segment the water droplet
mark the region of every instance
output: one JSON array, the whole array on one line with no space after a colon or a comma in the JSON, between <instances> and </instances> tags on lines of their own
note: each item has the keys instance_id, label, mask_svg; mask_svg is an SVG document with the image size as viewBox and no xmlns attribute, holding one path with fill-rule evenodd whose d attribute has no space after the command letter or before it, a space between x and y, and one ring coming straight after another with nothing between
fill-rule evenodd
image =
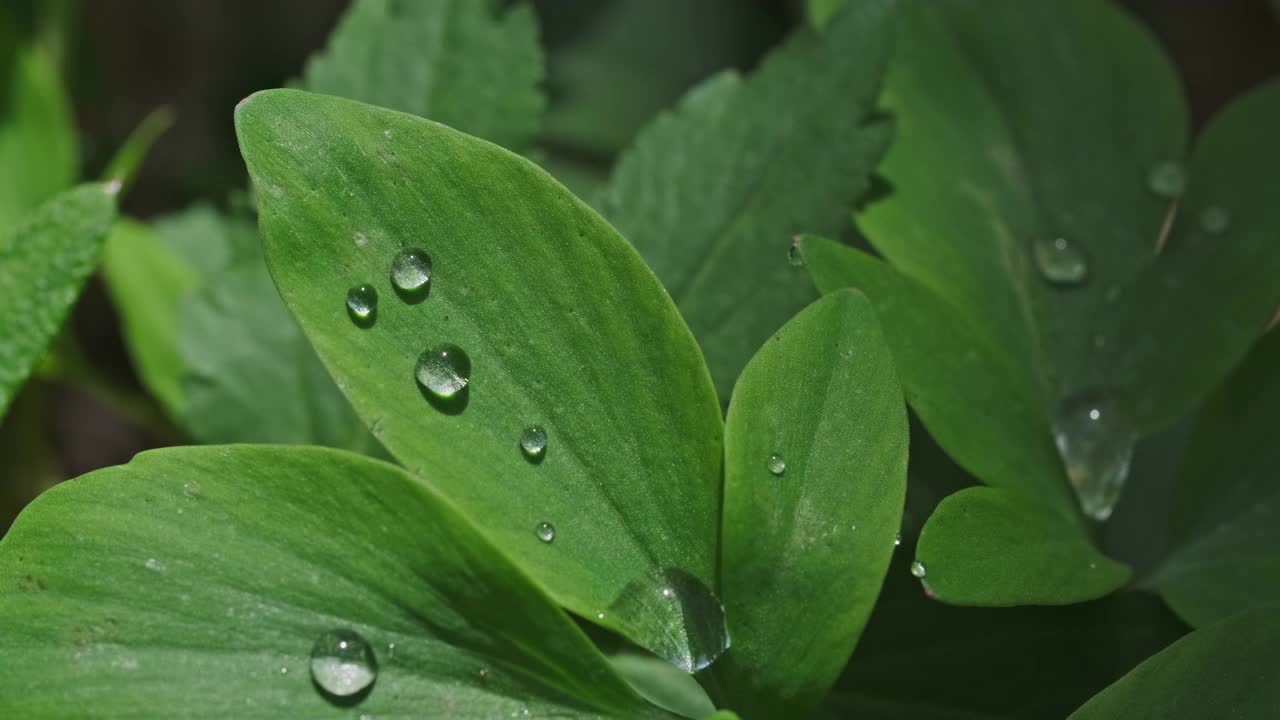
<instances>
[{"instance_id":1,"label":"water droplet","mask_svg":"<svg viewBox=\"0 0 1280 720\"><path fill-rule=\"evenodd\" d=\"M149 558L144 564L147 569L155 571L162 571L164 568L163 564L154 558Z\"/></svg>"},{"instance_id":2,"label":"water droplet","mask_svg":"<svg viewBox=\"0 0 1280 720\"><path fill-rule=\"evenodd\" d=\"M482 668L478 671L478 675L481 683L487 683L489 679L490 675L490 670L486 668Z\"/></svg>"},{"instance_id":3,"label":"water droplet","mask_svg":"<svg viewBox=\"0 0 1280 720\"><path fill-rule=\"evenodd\" d=\"M545 456L547 445L547 434L544 428L535 425L527 428L523 431L520 440L521 449L525 456L532 462L540 462Z\"/></svg>"},{"instance_id":4,"label":"water droplet","mask_svg":"<svg viewBox=\"0 0 1280 720\"><path fill-rule=\"evenodd\" d=\"M926 577L926 570L924 564L916 559L911 565L910 570L912 575L918 579L922 579Z\"/></svg>"},{"instance_id":5,"label":"water droplet","mask_svg":"<svg viewBox=\"0 0 1280 720\"><path fill-rule=\"evenodd\" d=\"M628 584L609 608L614 623L624 630L623 634L689 674L707 668L729 648L730 640L721 602L700 579L679 568L667 568L651 575L639 577Z\"/></svg>"},{"instance_id":6,"label":"water droplet","mask_svg":"<svg viewBox=\"0 0 1280 720\"><path fill-rule=\"evenodd\" d=\"M1152 167L1148 174L1148 186L1151 191L1158 196L1166 198L1174 198L1179 196L1184 192L1187 179L1185 170L1182 164L1176 161L1168 161L1159 163Z\"/></svg>"},{"instance_id":7,"label":"water droplet","mask_svg":"<svg viewBox=\"0 0 1280 720\"><path fill-rule=\"evenodd\" d=\"M393 259L390 270L390 278L393 286L401 297L408 302L419 302L429 294L432 270L432 261L430 255L421 250L412 249L400 252Z\"/></svg>"},{"instance_id":8,"label":"water droplet","mask_svg":"<svg viewBox=\"0 0 1280 720\"><path fill-rule=\"evenodd\" d=\"M349 697L366 689L375 681L377 674L376 658L369 644L358 634L351 630L337 629L320 634L311 650L310 667L312 678L319 687L329 694L339 697Z\"/></svg>"},{"instance_id":9,"label":"water droplet","mask_svg":"<svg viewBox=\"0 0 1280 720\"><path fill-rule=\"evenodd\" d=\"M378 296L375 288L367 284L361 284L350 289L347 294L346 303L349 316L356 325L362 327L370 327L376 319Z\"/></svg>"},{"instance_id":10,"label":"water droplet","mask_svg":"<svg viewBox=\"0 0 1280 720\"><path fill-rule=\"evenodd\" d=\"M551 523L544 521L537 524L535 529L535 533L539 540L545 543L551 543L555 537L555 528Z\"/></svg>"},{"instance_id":11,"label":"water droplet","mask_svg":"<svg viewBox=\"0 0 1280 720\"><path fill-rule=\"evenodd\" d=\"M1207 233L1216 235L1225 232L1229 227L1231 218L1229 213L1225 208L1216 205L1212 205L1205 208L1200 215L1200 226L1203 231Z\"/></svg>"},{"instance_id":12,"label":"water droplet","mask_svg":"<svg viewBox=\"0 0 1280 720\"><path fill-rule=\"evenodd\" d=\"M792 243L789 247L787 253L787 259L789 264L794 267L800 267L804 265L804 259L798 246L799 238L797 237L792 239Z\"/></svg>"},{"instance_id":13,"label":"water droplet","mask_svg":"<svg viewBox=\"0 0 1280 720\"><path fill-rule=\"evenodd\" d=\"M596 616L598 620L604 620L606 616L607 615L603 612L597 612Z\"/></svg>"},{"instance_id":14,"label":"water droplet","mask_svg":"<svg viewBox=\"0 0 1280 720\"><path fill-rule=\"evenodd\" d=\"M426 351L419 357L415 370L416 381L427 391L439 399L446 400L453 398L467 388L471 372L471 362L465 351L453 345L446 344Z\"/></svg>"},{"instance_id":15,"label":"water droplet","mask_svg":"<svg viewBox=\"0 0 1280 720\"><path fill-rule=\"evenodd\" d=\"M1062 237L1038 240L1034 245L1034 257L1037 268L1043 277L1051 283L1059 285L1075 285L1084 281L1088 272L1087 262L1081 249L1072 242Z\"/></svg>"},{"instance_id":16,"label":"water droplet","mask_svg":"<svg viewBox=\"0 0 1280 720\"><path fill-rule=\"evenodd\" d=\"M900 546L902 542L902 537L901 532L895 533L894 542L894 547Z\"/></svg>"},{"instance_id":17,"label":"water droplet","mask_svg":"<svg viewBox=\"0 0 1280 720\"><path fill-rule=\"evenodd\" d=\"M391 129L385 129L383 135L387 138L391 138L393 134Z\"/></svg>"},{"instance_id":18,"label":"water droplet","mask_svg":"<svg viewBox=\"0 0 1280 720\"><path fill-rule=\"evenodd\" d=\"M769 472L776 476L780 476L784 474L786 470L786 462L782 455L778 453L773 453L768 457L767 465Z\"/></svg>"},{"instance_id":19,"label":"water droplet","mask_svg":"<svg viewBox=\"0 0 1280 720\"><path fill-rule=\"evenodd\" d=\"M368 244L369 238L365 233L361 232L357 232L353 237L354 244L358 247L363 247Z\"/></svg>"},{"instance_id":20,"label":"water droplet","mask_svg":"<svg viewBox=\"0 0 1280 720\"><path fill-rule=\"evenodd\" d=\"M1134 444L1134 431L1124 412L1113 399L1104 393L1086 392L1070 396L1059 404L1053 419L1054 439L1083 513L1101 522L1109 517L1120 495L1127 477Z\"/></svg>"}]
</instances>

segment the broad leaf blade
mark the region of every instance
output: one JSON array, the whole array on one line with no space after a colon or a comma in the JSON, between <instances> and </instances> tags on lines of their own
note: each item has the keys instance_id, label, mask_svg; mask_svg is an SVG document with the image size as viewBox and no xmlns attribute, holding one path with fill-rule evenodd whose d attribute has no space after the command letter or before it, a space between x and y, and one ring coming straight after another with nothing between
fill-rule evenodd
<instances>
[{"instance_id":1,"label":"broad leaf blade","mask_svg":"<svg viewBox=\"0 0 1280 720\"><path fill-rule=\"evenodd\" d=\"M735 388L726 425L726 473L721 555L721 591L733 644L727 656L712 669L731 706L750 711L749 717L800 716L816 705L843 668L873 607L900 528L906 482L907 418L892 361L870 303L861 295L844 290L815 302L782 328L747 365Z\"/></svg>"},{"instance_id":2,"label":"broad leaf blade","mask_svg":"<svg viewBox=\"0 0 1280 720\"><path fill-rule=\"evenodd\" d=\"M109 185L84 185L56 196L32 213L0 242L0 304L9 309L0 315L0 414L1 416L58 331L84 283L96 265L104 238L115 216L115 197Z\"/></svg>"},{"instance_id":3,"label":"broad leaf blade","mask_svg":"<svg viewBox=\"0 0 1280 720\"><path fill-rule=\"evenodd\" d=\"M357 0L343 17L325 52L309 61L302 86L311 91L345 97L430 118L518 151L526 149L538 128L545 103L540 87L544 72L536 19L529 4L521 4L500 13L497 0Z\"/></svg>"},{"instance_id":4,"label":"broad leaf blade","mask_svg":"<svg viewBox=\"0 0 1280 720\"><path fill-rule=\"evenodd\" d=\"M1130 569L1100 553L1074 525L1030 496L998 488L976 487L963 490L945 498L928 520L919 538L913 572L923 572L922 584L940 600L956 604L990 606L1066 604L1099 598L1123 586L1130 576Z\"/></svg>"},{"instance_id":5,"label":"broad leaf blade","mask_svg":"<svg viewBox=\"0 0 1280 720\"><path fill-rule=\"evenodd\" d=\"M1165 720L1195 720L1208 717L1247 719L1273 717L1280 703L1280 626L1274 605L1242 614L1192 633L1146 661L1070 716L1071 720L1107 720L1125 717L1150 717Z\"/></svg>"},{"instance_id":6,"label":"broad leaf blade","mask_svg":"<svg viewBox=\"0 0 1280 720\"><path fill-rule=\"evenodd\" d=\"M1159 591L1174 610L1191 624L1200 627L1251 608L1274 603L1280 591L1280 526L1275 522L1274 509L1280 497L1280 448L1273 437L1280 424L1280 333L1271 332L1259 344L1247 360L1202 409L1190 439L1174 493L1173 526L1175 548L1145 585Z\"/></svg>"},{"instance_id":7,"label":"broad leaf blade","mask_svg":"<svg viewBox=\"0 0 1280 720\"><path fill-rule=\"evenodd\" d=\"M6 97L0 98L0 227L11 228L28 212L75 182L77 163L77 146L70 102L62 88L55 66L38 48L24 48L16 51ZM0 251L8 240L0 239Z\"/></svg>"},{"instance_id":8,"label":"broad leaf blade","mask_svg":"<svg viewBox=\"0 0 1280 720\"><path fill-rule=\"evenodd\" d=\"M722 422L712 386L692 337L657 280L613 229L538 168L520 157L432 122L343 100L292 91L270 91L250 97L236 112L241 145L259 194L267 259L282 294L334 378L385 447L412 471L428 478L567 607L652 647L678 616L662 619L652 633L634 625L656 622L655 616L609 607L628 585L672 567L707 585L713 584L719 507ZM425 349L447 343L466 350L474 367L464 401L437 410L415 383L415 364ZM414 305L399 300L387 272L397 253L414 247L430 253L434 267L430 296ZM343 302L349 287L372 283L380 298L374 326L359 328L349 319ZM525 427L543 426L550 440L543 462L534 465L522 456L518 442ZM542 542L534 531L544 521L555 526L554 542Z\"/></svg>"},{"instance_id":9,"label":"broad leaf blade","mask_svg":"<svg viewBox=\"0 0 1280 720\"><path fill-rule=\"evenodd\" d=\"M309 676L309 652L318 635L336 628L354 630L370 643L380 667L375 683L357 711L379 717L487 717L523 713L578 717L646 712L587 639L530 581L421 481L385 463L324 449L240 446L162 450L61 485L42 496L26 510L0 545L0 644L8 657L23 657L0 677L0 709L12 716L74 716L90 708L94 717L349 717L353 711L322 698Z\"/></svg>"},{"instance_id":10,"label":"broad leaf blade","mask_svg":"<svg viewBox=\"0 0 1280 720\"><path fill-rule=\"evenodd\" d=\"M746 80L732 72L722 73L690 92L673 114L660 117L643 134L615 170L600 203L605 215L641 252L672 295L701 344L721 396L726 399L741 368L770 334L815 297L800 271L785 261L789 239L802 230L835 235L847 222L849 209L867 187L868 174L889 141L889 124L871 116L889 46L893 0L869 0L842 14L821 34L806 28L766 59L758 71Z\"/></svg>"}]
</instances>

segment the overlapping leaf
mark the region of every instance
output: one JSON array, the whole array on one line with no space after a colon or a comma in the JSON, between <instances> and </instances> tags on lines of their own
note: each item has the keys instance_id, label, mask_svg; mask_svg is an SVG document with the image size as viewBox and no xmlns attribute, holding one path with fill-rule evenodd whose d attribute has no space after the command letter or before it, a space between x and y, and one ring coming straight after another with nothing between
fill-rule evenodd
<instances>
[{"instance_id":1,"label":"overlapping leaf","mask_svg":"<svg viewBox=\"0 0 1280 720\"><path fill-rule=\"evenodd\" d=\"M11 66L0 67L0 73L6 73L1 89L8 92L0 100L0 236L6 235L28 212L75 182L77 166L77 145L70 105L55 68L44 53L34 48L18 48L13 50ZM6 240L0 240L0 249L4 249Z\"/></svg>"}]
</instances>

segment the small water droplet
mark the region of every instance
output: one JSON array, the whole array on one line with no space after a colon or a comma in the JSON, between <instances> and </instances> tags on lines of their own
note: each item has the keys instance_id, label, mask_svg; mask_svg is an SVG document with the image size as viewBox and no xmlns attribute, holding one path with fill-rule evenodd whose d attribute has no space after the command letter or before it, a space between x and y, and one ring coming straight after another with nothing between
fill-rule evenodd
<instances>
[{"instance_id":1,"label":"small water droplet","mask_svg":"<svg viewBox=\"0 0 1280 720\"><path fill-rule=\"evenodd\" d=\"M896 547L900 546L902 542L902 538L901 531L895 534L893 543L895 548Z\"/></svg>"},{"instance_id":2,"label":"small water droplet","mask_svg":"<svg viewBox=\"0 0 1280 720\"><path fill-rule=\"evenodd\" d=\"M471 370L471 362L465 351L453 345L446 344L426 351L419 357L415 369L415 376L419 384L427 391L439 399L446 400L453 398L468 387Z\"/></svg>"},{"instance_id":3,"label":"small water droplet","mask_svg":"<svg viewBox=\"0 0 1280 720\"><path fill-rule=\"evenodd\" d=\"M370 327L376 319L378 296L375 288L367 284L361 284L350 289L347 294L346 301L346 306L352 322L361 327Z\"/></svg>"},{"instance_id":4,"label":"small water droplet","mask_svg":"<svg viewBox=\"0 0 1280 720\"><path fill-rule=\"evenodd\" d=\"M1216 205L1212 205L1205 208L1200 215L1200 227L1204 232L1215 235L1225 232L1229 227L1231 218L1229 213L1225 208Z\"/></svg>"},{"instance_id":5,"label":"small water droplet","mask_svg":"<svg viewBox=\"0 0 1280 720\"><path fill-rule=\"evenodd\" d=\"M1187 179L1185 170L1182 164L1176 161L1167 161L1159 163L1152 167L1148 174L1148 187L1150 191L1158 196L1171 199L1179 196L1184 192Z\"/></svg>"},{"instance_id":6,"label":"small water droplet","mask_svg":"<svg viewBox=\"0 0 1280 720\"><path fill-rule=\"evenodd\" d=\"M614 623L622 627L625 635L686 672L691 673L707 668L730 647L730 639L721 602L700 579L679 568L667 568L651 575L641 576L628 584L609 608Z\"/></svg>"},{"instance_id":7,"label":"small water droplet","mask_svg":"<svg viewBox=\"0 0 1280 720\"><path fill-rule=\"evenodd\" d=\"M288 672L288 668L283 666L279 669L279 673L282 675L286 675Z\"/></svg>"},{"instance_id":8,"label":"small water droplet","mask_svg":"<svg viewBox=\"0 0 1280 720\"><path fill-rule=\"evenodd\" d=\"M535 425L527 428L521 433L520 444L523 454L532 462L540 462L545 456L548 441L547 434L544 428Z\"/></svg>"},{"instance_id":9,"label":"small water droplet","mask_svg":"<svg viewBox=\"0 0 1280 720\"><path fill-rule=\"evenodd\" d=\"M773 453L768 457L767 465L769 472L776 476L780 476L784 474L786 470L786 462L782 455L778 453Z\"/></svg>"},{"instance_id":10,"label":"small water droplet","mask_svg":"<svg viewBox=\"0 0 1280 720\"><path fill-rule=\"evenodd\" d=\"M358 634L351 630L337 629L320 634L312 648L310 658L311 675L316 684L327 693L339 697L349 697L366 689L375 681L377 674L376 658L369 644Z\"/></svg>"},{"instance_id":11,"label":"small water droplet","mask_svg":"<svg viewBox=\"0 0 1280 720\"><path fill-rule=\"evenodd\" d=\"M478 671L478 675L481 683L487 683L489 679L490 675L490 670L486 668L482 668Z\"/></svg>"},{"instance_id":12,"label":"small water droplet","mask_svg":"<svg viewBox=\"0 0 1280 720\"><path fill-rule=\"evenodd\" d=\"M598 620L602 620L605 619L606 615L604 612L597 612L596 616Z\"/></svg>"},{"instance_id":13,"label":"small water droplet","mask_svg":"<svg viewBox=\"0 0 1280 720\"><path fill-rule=\"evenodd\" d=\"M918 579L922 579L926 577L926 569L922 562L916 560L911 565L910 570L912 575Z\"/></svg>"},{"instance_id":14,"label":"small water droplet","mask_svg":"<svg viewBox=\"0 0 1280 720\"><path fill-rule=\"evenodd\" d=\"M551 543L555 537L555 528L551 523L544 521L537 524L535 529L535 533L539 540L545 543Z\"/></svg>"},{"instance_id":15,"label":"small water droplet","mask_svg":"<svg viewBox=\"0 0 1280 720\"><path fill-rule=\"evenodd\" d=\"M361 232L356 232L353 237L354 244L358 247L364 247L369 242L369 238L365 233Z\"/></svg>"},{"instance_id":16,"label":"small water droplet","mask_svg":"<svg viewBox=\"0 0 1280 720\"><path fill-rule=\"evenodd\" d=\"M804 259L799 247L799 237L794 237L788 249L787 254L787 259L789 264L794 267L800 267L804 265Z\"/></svg>"},{"instance_id":17,"label":"small water droplet","mask_svg":"<svg viewBox=\"0 0 1280 720\"><path fill-rule=\"evenodd\" d=\"M1063 237L1038 240L1034 245L1034 260L1041 275L1050 282L1057 285L1075 285L1084 281L1088 273L1087 261L1081 249L1074 243Z\"/></svg>"},{"instance_id":18,"label":"small water droplet","mask_svg":"<svg viewBox=\"0 0 1280 720\"><path fill-rule=\"evenodd\" d=\"M387 138L391 138L393 134L391 129L385 129L383 135Z\"/></svg>"},{"instance_id":19,"label":"small water droplet","mask_svg":"<svg viewBox=\"0 0 1280 720\"><path fill-rule=\"evenodd\" d=\"M144 564L147 569L154 571L162 571L164 568L163 564L154 558L149 558Z\"/></svg>"},{"instance_id":20,"label":"small water droplet","mask_svg":"<svg viewBox=\"0 0 1280 720\"><path fill-rule=\"evenodd\" d=\"M425 251L414 249L399 252L393 260L390 269L390 278L393 286L401 297L408 302L419 302L429 294L432 272L432 259Z\"/></svg>"},{"instance_id":21,"label":"small water droplet","mask_svg":"<svg viewBox=\"0 0 1280 720\"><path fill-rule=\"evenodd\" d=\"M1134 431L1124 412L1108 394L1097 392L1084 392L1069 397L1060 403L1053 417L1054 439L1082 511L1091 518L1102 522L1109 517L1120 495L1127 477L1134 444Z\"/></svg>"}]
</instances>

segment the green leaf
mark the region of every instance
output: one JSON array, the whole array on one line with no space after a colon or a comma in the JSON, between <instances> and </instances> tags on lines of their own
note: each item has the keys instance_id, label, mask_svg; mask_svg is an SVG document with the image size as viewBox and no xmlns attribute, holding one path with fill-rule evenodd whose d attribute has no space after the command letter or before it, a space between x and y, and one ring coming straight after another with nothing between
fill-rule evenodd
<instances>
[{"instance_id":1,"label":"green leaf","mask_svg":"<svg viewBox=\"0 0 1280 720\"><path fill-rule=\"evenodd\" d=\"M428 3L415 0L357 0L343 17L326 50L308 62L303 84L307 90L344 97L426 117L519 151L527 148L540 123L545 103L540 86L544 75L536 18L529 5L522 3L500 13L497 0L436 0Z\"/></svg>"},{"instance_id":2,"label":"green leaf","mask_svg":"<svg viewBox=\"0 0 1280 720\"><path fill-rule=\"evenodd\" d=\"M915 571L928 573L921 579L926 589L943 601L956 604L989 606L1065 604L1098 598L1122 586L1131 575L1128 567L1101 554L1075 526L1037 500L1013 491L975 486L944 498L923 529L917 546Z\"/></svg>"},{"instance_id":3,"label":"green leaf","mask_svg":"<svg viewBox=\"0 0 1280 720\"><path fill-rule=\"evenodd\" d=\"M236 214L224 213L207 204L195 204L180 212L157 219L152 224L163 245L191 266L205 280L240 262L255 259L261 262L262 254L256 229L252 221Z\"/></svg>"},{"instance_id":4,"label":"green leaf","mask_svg":"<svg viewBox=\"0 0 1280 720\"><path fill-rule=\"evenodd\" d=\"M0 305L7 309L0 318L0 412L1 416L56 334L85 282L97 263L102 242L115 216L115 197L110 185L90 184L59 194L31 214L0 242Z\"/></svg>"},{"instance_id":5,"label":"green leaf","mask_svg":"<svg viewBox=\"0 0 1280 720\"><path fill-rule=\"evenodd\" d=\"M687 718L700 718L715 712L715 707L703 688L694 678L665 660L646 653L634 652L623 652L608 658L614 670L645 699L655 705Z\"/></svg>"},{"instance_id":6,"label":"green leaf","mask_svg":"<svg viewBox=\"0 0 1280 720\"><path fill-rule=\"evenodd\" d=\"M1126 717L1148 717L1166 720L1190 720L1210 717L1240 719L1273 717L1280 704L1280 628L1275 606L1244 613L1192 633L1148 660L1072 714L1071 720L1107 720Z\"/></svg>"},{"instance_id":7,"label":"green leaf","mask_svg":"<svg viewBox=\"0 0 1280 720\"><path fill-rule=\"evenodd\" d=\"M109 293L120 315L123 337L143 386L161 402L174 419L185 417L185 400L182 388L182 379L186 366L179 353L178 345L180 304L185 296L200 284L200 276L194 268L163 243L158 233L149 226L131 220L122 220L113 227L106 241L103 259L103 273Z\"/></svg>"},{"instance_id":8,"label":"green leaf","mask_svg":"<svg viewBox=\"0 0 1280 720\"><path fill-rule=\"evenodd\" d=\"M1261 341L1242 367L1211 397L1198 416L1175 487L1173 513L1174 548L1144 585L1159 591L1174 610L1191 625L1201 627L1250 608L1273 603L1280 592L1280 527L1273 518L1280 495L1280 450L1273 435L1280 424L1280 385L1275 374L1280 365L1280 333L1271 332Z\"/></svg>"},{"instance_id":9,"label":"green leaf","mask_svg":"<svg viewBox=\"0 0 1280 720\"><path fill-rule=\"evenodd\" d=\"M103 181L117 181L122 185L121 194L126 194L135 180L143 162L154 144L175 123L175 113L171 107L162 106L149 113L129 136L110 162L107 169L103 174Z\"/></svg>"},{"instance_id":10,"label":"green leaf","mask_svg":"<svg viewBox=\"0 0 1280 720\"><path fill-rule=\"evenodd\" d=\"M379 452L376 441L331 379L284 304L260 257L233 265L186 298L178 315L178 350L182 361L186 424L194 436L205 443L258 442L322 445L372 454Z\"/></svg>"},{"instance_id":11,"label":"green leaf","mask_svg":"<svg viewBox=\"0 0 1280 720\"><path fill-rule=\"evenodd\" d=\"M7 657L22 657L0 676L0 707L8 717L68 717L92 710L94 717L352 717L353 711L377 717L507 716L511 712L575 717L644 716L645 709L571 620L425 483L385 463L328 449L240 446L160 450L64 484L37 498L0 544L0 648ZM333 629L353 630L368 642L379 664L376 681L366 696L332 703L319 693L309 675L309 653L318 636Z\"/></svg>"},{"instance_id":12,"label":"green leaf","mask_svg":"<svg viewBox=\"0 0 1280 720\"><path fill-rule=\"evenodd\" d=\"M267 91L241 104L235 117L242 150L259 195L262 234L269 264L282 295L332 375L382 444L409 469L432 481L564 606L654 649L692 621L683 609L718 609L718 601L694 591L656 615L651 603L635 602L663 570L679 574L684 587L711 586L715 576L723 424L712 386L693 339L653 274L610 226L533 164L511 153L433 122L340 99L290 91ZM465 349L473 369L467 389L450 401L435 401L415 384L415 365L424 350L447 344ZM403 302L390 284L388 269L397 253L414 247L434 260L430 296L419 302ZM350 320L343 302L349 287L371 283L380 297L374 325L360 328ZM543 426L550 440L542 463L530 463L519 451L524 428ZM555 526L554 542L542 542L534 531L544 521Z\"/></svg>"},{"instance_id":13,"label":"green leaf","mask_svg":"<svg viewBox=\"0 0 1280 720\"><path fill-rule=\"evenodd\" d=\"M653 122L619 163L600 202L606 216L638 248L666 286L701 344L721 397L727 397L740 370L769 335L815 298L801 271L786 262L789 239L802 229L833 235L846 223L851 205L868 188L868 174L888 143L890 127L871 113L889 46L893 0L869 0L838 17L822 35L806 28L768 57L757 72L745 80L733 71L721 73L692 91L674 112Z\"/></svg>"},{"instance_id":14,"label":"green leaf","mask_svg":"<svg viewBox=\"0 0 1280 720\"><path fill-rule=\"evenodd\" d=\"M0 99L0 227L11 228L30 211L75 182L77 169L77 146L69 98L65 94L53 63L38 48L23 48L16 51L6 97ZM0 250L5 249L5 239L0 241Z\"/></svg>"},{"instance_id":15,"label":"green leaf","mask_svg":"<svg viewBox=\"0 0 1280 720\"><path fill-rule=\"evenodd\" d=\"M733 644L726 657L712 668L728 704L760 717L804 716L825 694L848 659L877 598L901 522L906 483L907 418L893 364L870 303L858 293L836 292L814 303L785 325L747 365L735 388L725 431L726 460L721 559L721 592Z\"/></svg>"}]
</instances>

